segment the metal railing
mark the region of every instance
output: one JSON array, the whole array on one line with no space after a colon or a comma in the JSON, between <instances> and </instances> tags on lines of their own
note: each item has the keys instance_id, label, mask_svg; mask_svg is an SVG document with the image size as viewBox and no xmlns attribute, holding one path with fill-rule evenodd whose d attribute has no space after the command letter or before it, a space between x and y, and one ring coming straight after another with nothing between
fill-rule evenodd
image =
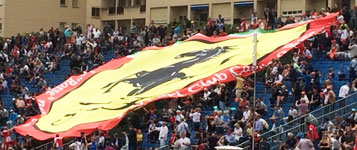
<instances>
[{"instance_id":1,"label":"metal railing","mask_svg":"<svg viewBox=\"0 0 357 150\"><path fill-rule=\"evenodd\" d=\"M298 117L295 119L282 125L275 130L271 130L262 134L261 136L267 137L267 142L273 147L270 149L279 149L280 145L287 139L287 135L289 132L296 133L303 133L307 131L306 122L308 121L313 123L317 126L324 122L324 119L327 118L332 121L333 121L336 116L345 117L350 114L352 108L357 107L357 101L356 103L357 96L357 92L345 98L339 100L332 104L324 106L313 111L305 115ZM251 141L245 141L238 146L241 147L245 149L245 150L249 150L251 145Z\"/></svg>"},{"instance_id":2,"label":"metal railing","mask_svg":"<svg viewBox=\"0 0 357 150\"><path fill-rule=\"evenodd\" d=\"M183 148L173 147L168 146L170 145L166 145L155 149L156 150L192 150L192 147L191 146L187 148Z\"/></svg>"},{"instance_id":3,"label":"metal railing","mask_svg":"<svg viewBox=\"0 0 357 150\"><path fill-rule=\"evenodd\" d=\"M51 150L53 145L53 142L48 142L46 143L41 145L35 148L35 150ZM69 148L68 148L70 144L74 142L75 141L71 140L69 141L64 143L63 146L63 150L69 150Z\"/></svg>"}]
</instances>

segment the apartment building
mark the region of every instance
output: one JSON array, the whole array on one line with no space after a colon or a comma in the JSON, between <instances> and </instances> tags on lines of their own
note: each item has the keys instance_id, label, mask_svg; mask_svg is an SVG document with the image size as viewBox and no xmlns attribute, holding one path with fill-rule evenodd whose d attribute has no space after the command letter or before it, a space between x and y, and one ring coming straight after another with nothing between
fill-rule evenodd
<instances>
[{"instance_id":1,"label":"apartment building","mask_svg":"<svg viewBox=\"0 0 357 150\"><path fill-rule=\"evenodd\" d=\"M83 28L86 23L86 4L87 0L0 0L0 37L8 37L13 36L19 33L28 33L40 31L40 27L47 31L51 27L58 28L63 30L64 26L68 24L71 28L80 24Z\"/></svg>"},{"instance_id":2,"label":"apartment building","mask_svg":"<svg viewBox=\"0 0 357 150\"><path fill-rule=\"evenodd\" d=\"M260 18L264 17L264 8L275 9L279 17L295 16L298 17L305 13L315 9L318 11L322 8L340 6L347 6L352 9L357 3L357 0L0 0L0 36L7 37L15 35L18 33L28 33L37 31L41 28L47 30L52 27L63 29L66 24L73 28L77 25L81 25L84 31L87 24L92 24L101 29L106 25L108 25L115 29L123 28L125 30L129 30L134 22L139 27L144 27L152 22L156 24L165 24L182 21L186 18L197 21L206 21L208 17L215 19L220 15L225 19L225 24L234 24L238 23L240 18L244 18L249 19L254 10Z\"/></svg>"},{"instance_id":3,"label":"apartment building","mask_svg":"<svg viewBox=\"0 0 357 150\"><path fill-rule=\"evenodd\" d=\"M134 22L139 28L149 24L152 22L156 24L167 24L175 21L178 22L183 20L186 18L197 21L205 21L209 18L217 18L219 14L225 19L225 24L234 24L238 22L240 18L250 18L251 13L255 11L259 17L264 17L264 8L276 9L278 16L284 18L288 16L294 16L298 17L305 13L307 13L314 9L318 11L322 8L330 7L334 8L336 3L340 7L345 5L351 8L355 5L357 0L100 0L102 1L88 2L87 11L87 23L93 23L94 25L101 26L108 24L114 29L122 28L128 30Z\"/></svg>"}]
</instances>

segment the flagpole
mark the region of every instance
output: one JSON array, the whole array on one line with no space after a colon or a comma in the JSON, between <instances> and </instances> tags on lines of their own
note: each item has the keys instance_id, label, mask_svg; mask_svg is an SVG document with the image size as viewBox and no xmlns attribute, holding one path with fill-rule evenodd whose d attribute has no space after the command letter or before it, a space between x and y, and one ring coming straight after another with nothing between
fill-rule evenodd
<instances>
[{"instance_id":1,"label":"flagpole","mask_svg":"<svg viewBox=\"0 0 357 150\"><path fill-rule=\"evenodd\" d=\"M253 64L252 68L253 66L254 81L254 85L253 102L253 116L252 123L253 121L252 125L253 127L252 144L252 150L254 150L255 144L254 146L255 142L254 140L255 136L254 126L255 120L256 103L256 72L257 60L256 56L257 52L257 34L256 31L253 35Z\"/></svg>"}]
</instances>

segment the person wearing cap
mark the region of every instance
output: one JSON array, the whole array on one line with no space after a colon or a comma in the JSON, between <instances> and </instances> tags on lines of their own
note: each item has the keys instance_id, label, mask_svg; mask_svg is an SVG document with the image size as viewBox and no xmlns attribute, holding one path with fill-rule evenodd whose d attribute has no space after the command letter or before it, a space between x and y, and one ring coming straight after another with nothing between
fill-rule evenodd
<instances>
[{"instance_id":1,"label":"person wearing cap","mask_svg":"<svg viewBox=\"0 0 357 150\"><path fill-rule=\"evenodd\" d=\"M352 110L352 112L350 116L347 118L354 120L356 123L357 121L357 108L352 108L351 112Z\"/></svg>"},{"instance_id":2,"label":"person wearing cap","mask_svg":"<svg viewBox=\"0 0 357 150\"><path fill-rule=\"evenodd\" d=\"M12 110L14 109L10 109L9 119L10 120L6 122L7 126L10 128L12 128L13 125L16 125L18 114L17 113Z\"/></svg>"},{"instance_id":3,"label":"person wearing cap","mask_svg":"<svg viewBox=\"0 0 357 150\"><path fill-rule=\"evenodd\" d=\"M182 112L179 110L177 110L176 113L175 120L177 124L180 123L181 119L184 119L184 115L180 113Z\"/></svg>"},{"instance_id":4,"label":"person wearing cap","mask_svg":"<svg viewBox=\"0 0 357 150\"><path fill-rule=\"evenodd\" d=\"M19 115L17 117L16 123L17 122L16 124L19 125L25 122L25 118L23 116Z\"/></svg>"}]
</instances>

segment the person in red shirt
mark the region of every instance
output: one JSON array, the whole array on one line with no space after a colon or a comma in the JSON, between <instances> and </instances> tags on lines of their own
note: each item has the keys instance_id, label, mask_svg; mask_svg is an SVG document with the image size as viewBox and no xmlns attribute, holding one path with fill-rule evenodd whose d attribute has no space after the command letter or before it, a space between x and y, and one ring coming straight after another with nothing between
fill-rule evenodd
<instances>
[{"instance_id":1,"label":"person in red shirt","mask_svg":"<svg viewBox=\"0 0 357 150\"><path fill-rule=\"evenodd\" d=\"M240 26L241 28L240 32L245 32L247 30L246 27L246 23L244 18L241 18L241 22Z\"/></svg>"},{"instance_id":2,"label":"person in red shirt","mask_svg":"<svg viewBox=\"0 0 357 150\"><path fill-rule=\"evenodd\" d=\"M315 143L319 140L316 140L320 137L319 136L315 127L311 122L307 122L308 129L307 133L308 137L314 144L314 145L318 145Z\"/></svg>"},{"instance_id":3,"label":"person in red shirt","mask_svg":"<svg viewBox=\"0 0 357 150\"><path fill-rule=\"evenodd\" d=\"M11 138L11 134L13 129L9 129L5 126L4 126L1 132L1 136L3 137L3 146L4 150L8 150L11 145L13 142Z\"/></svg>"},{"instance_id":4,"label":"person in red shirt","mask_svg":"<svg viewBox=\"0 0 357 150\"><path fill-rule=\"evenodd\" d=\"M221 28L219 36L227 36L227 32L226 34Z\"/></svg>"},{"instance_id":5,"label":"person in red shirt","mask_svg":"<svg viewBox=\"0 0 357 150\"><path fill-rule=\"evenodd\" d=\"M177 139L175 131L173 131L171 135L169 143L170 143L170 145L174 144Z\"/></svg>"},{"instance_id":6,"label":"person in red shirt","mask_svg":"<svg viewBox=\"0 0 357 150\"><path fill-rule=\"evenodd\" d=\"M56 134L56 137L54 139L53 148L55 148L57 150L63 150L63 144L62 137L59 137L59 134Z\"/></svg>"}]
</instances>

